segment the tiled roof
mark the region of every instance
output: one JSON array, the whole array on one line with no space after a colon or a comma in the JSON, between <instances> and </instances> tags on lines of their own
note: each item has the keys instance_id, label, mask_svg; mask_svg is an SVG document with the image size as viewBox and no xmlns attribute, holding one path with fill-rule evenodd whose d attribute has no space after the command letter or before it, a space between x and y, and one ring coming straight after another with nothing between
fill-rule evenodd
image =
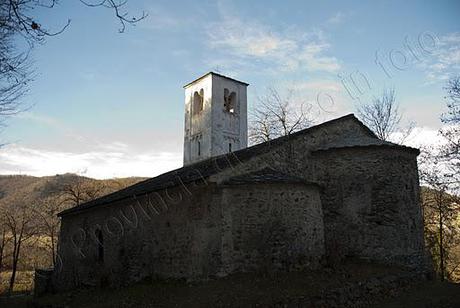
<instances>
[{"instance_id":1,"label":"tiled roof","mask_svg":"<svg viewBox=\"0 0 460 308\"><path fill-rule=\"evenodd\" d=\"M402 149L407 150L413 152L418 155L420 151L418 149L382 140L373 138L360 138L358 139L351 139L341 140L336 142L328 143L327 145L316 149L314 152L318 152L339 149L351 148L368 147L393 147Z\"/></svg>"},{"instance_id":2,"label":"tiled roof","mask_svg":"<svg viewBox=\"0 0 460 308\"><path fill-rule=\"evenodd\" d=\"M228 185L240 185L245 184L268 183L298 183L302 184L319 185L315 183L308 182L301 178L285 174L270 168L265 168L258 171L253 172L229 178L221 184Z\"/></svg>"}]
</instances>

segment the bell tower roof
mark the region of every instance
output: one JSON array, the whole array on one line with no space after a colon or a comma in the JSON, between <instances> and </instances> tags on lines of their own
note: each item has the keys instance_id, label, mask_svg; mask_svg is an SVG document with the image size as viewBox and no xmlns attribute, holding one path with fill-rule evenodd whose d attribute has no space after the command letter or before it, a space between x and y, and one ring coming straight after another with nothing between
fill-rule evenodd
<instances>
[{"instance_id":1,"label":"bell tower roof","mask_svg":"<svg viewBox=\"0 0 460 308\"><path fill-rule=\"evenodd\" d=\"M242 84L246 86L249 86L249 84L235 79L227 76L210 71L211 72L209 72L194 80L190 82L183 86L183 88L186 88L197 82L201 80L209 75L212 75L227 79L232 81L235 82Z\"/></svg>"}]
</instances>

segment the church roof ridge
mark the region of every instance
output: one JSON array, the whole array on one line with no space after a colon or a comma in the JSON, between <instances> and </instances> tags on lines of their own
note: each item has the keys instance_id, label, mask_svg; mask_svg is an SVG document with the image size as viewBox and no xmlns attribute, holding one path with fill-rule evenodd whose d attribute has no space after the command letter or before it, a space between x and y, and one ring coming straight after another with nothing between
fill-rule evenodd
<instances>
[{"instance_id":1,"label":"church roof ridge","mask_svg":"<svg viewBox=\"0 0 460 308\"><path fill-rule=\"evenodd\" d=\"M351 148L368 147L394 147L403 149L411 151L418 155L420 152L420 150L415 148L391 142L379 139L371 138L361 138L357 139L351 139L343 140L336 142L330 143L325 146L320 147L313 151L313 153L318 153L326 151L334 150Z\"/></svg>"}]
</instances>

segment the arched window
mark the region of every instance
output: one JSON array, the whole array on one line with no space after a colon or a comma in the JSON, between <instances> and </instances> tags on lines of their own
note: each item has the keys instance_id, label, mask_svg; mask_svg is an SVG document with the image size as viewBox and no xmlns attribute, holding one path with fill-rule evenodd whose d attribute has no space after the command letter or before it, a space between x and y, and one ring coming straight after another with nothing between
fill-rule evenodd
<instances>
[{"instance_id":1,"label":"arched window","mask_svg":"<svg viewBox=\"0 0 460 308\"><path fill-rule=\"evenodd\" d=\"M227 89L224 89L224 105L225 111L229 112L230 113L235 113L236 107L236 94L235 92L231 92Z\"/></svg>"},{"instance_id":2,"label":"arched window","mask_svg":"<svg viewBox=\"0 0 460 308\"><path fill-rule=\"evenodd\" d=\"M202 155L201 154L201 145L200 141L197 141L197 146L198 156Z\"/></svg>"},{"instance_id":3,"label":"arched window","mask_svg":"<svg viewBox=\"0 0 460 308\"><path fill-rule=\"evenodd\" d=\"M199 114L203 109L204 105L204 92L202 88L199 92L197 91L194 92L193 99L192 110L192 114L195 115Z\"/></svg>"},{"instance_id":4,"label":"arched window","mask_svg":"<svg viewBox=\"0 0 460 308\"><path fill-rule=\"evenodd\" d=\"M101 263L104 262L104 247L102 230L98 229L95 232L95 234L97 242L97 261Z\"/></svg>"}]
</instances>

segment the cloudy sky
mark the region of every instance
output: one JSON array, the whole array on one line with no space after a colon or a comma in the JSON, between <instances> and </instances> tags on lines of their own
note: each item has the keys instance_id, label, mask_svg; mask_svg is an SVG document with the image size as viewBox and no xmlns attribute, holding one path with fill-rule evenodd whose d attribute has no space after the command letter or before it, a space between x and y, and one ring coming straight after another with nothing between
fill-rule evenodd
<instances>
[{"instance_id":1,"label":"cloudy sky","mask_svg":"<svg viewBox=\"0 0 460 308\"><path fill-rule=\"evenodd\" d=\"M119 25L109 10L85 8L77 1L63 1L56 9L38 12L41 24L57 29L70 18L72 24L62 35L50 38L43 46L38 46L33 55L37 77L26 100L32 108L9 120L7 128L1 132L0 140L9 144L0 149L0 174L54 175L59 173L72 172L98 178L133 176L153 176L182 165L183 122L183 85L208 71L216 71L249 83L248 103L251 108L268 87L274 85L281 91L292 88L315 107L317 122L355 112L356 105L369 100L386 88L393 86L406 119L417 123L416 135L409 142L414 145L433 136L440 125L439 116L445 104L443 88L447 79L460 72L460 1L374 1L364 4L360 1L199 1L130 1L130 13L135 14L145 10L150 16L135 27L128 27L124 34L118 33Z\"/></svg>"}]
</instances>

